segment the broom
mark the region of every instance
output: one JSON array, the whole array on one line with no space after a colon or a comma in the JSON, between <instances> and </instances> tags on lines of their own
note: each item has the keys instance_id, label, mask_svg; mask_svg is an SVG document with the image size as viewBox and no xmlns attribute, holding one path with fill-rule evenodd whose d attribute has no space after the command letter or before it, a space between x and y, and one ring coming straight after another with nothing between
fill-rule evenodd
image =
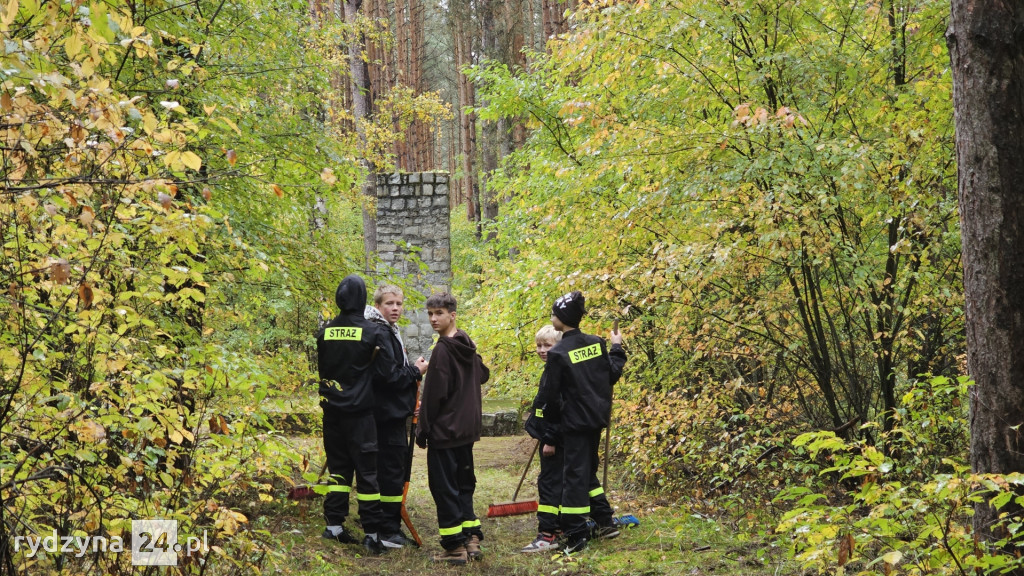
<instances>
[{"instance_id":1,"label":"broom","mask_svg":"<svg viewBox=\"0 0 1024 576\"><path fill-rule=\"evenodd\" d=\"M520 480L510 502L491 504L488 509L487 516L489 518L526 514L536 512L538 508L538 504L537 500L519 501L516 500L532 461L540 445L540 440L537 440L529 458L527 462Z\"/></svg>"},{"instance_id":2,"label":"broom","mask_svg":"<svg viewBox=\"0 0 1024 576\"><path fill-rule=\"evenodd\" d=\"M605 430L604 447L603 476L602 487L606 490L608 490L608 462L610 442L611 412L612 408L610 404L609 411L609 423ZM618 333L619 329L619 319L614 319L613 324L613 333Z\"/></svg>"}]
</instances>

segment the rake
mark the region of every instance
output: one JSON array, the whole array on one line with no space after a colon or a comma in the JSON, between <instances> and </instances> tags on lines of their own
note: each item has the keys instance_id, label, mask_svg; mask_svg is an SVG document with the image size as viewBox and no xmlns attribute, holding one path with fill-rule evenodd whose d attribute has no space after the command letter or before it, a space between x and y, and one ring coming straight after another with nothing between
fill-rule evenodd
<instances>
[{"instance_id":1,"label":"rake","mask_svg":"<svg viewBox=\"0 0 1024 576\"><path fill-rule=\"evenodd\" d=\"M415 430L417 423L417 413L415 410L411 422L405 476L400 512L401 517L403 522L409 530L413 540L418 547L422 547L423 543L421 538L413 525L410 515L406 507L406 503L411 479L411 470L413 461L415 445ZM416 400L414 406L418 406L419 402L419 392L417 389Z\"/></svg>"},{"instance_id":2,"label":"rake","mask_svg":"<svg viewBox=\"0 0 1024 576\"><path fill-rule=\"evenodd\" d=\"M487 516L489 518L509 516L532 513L537 511L538 507L538 502L534 500L515 501L518 495L535 454L538 450L541 440L537 440L534 446L528 461L527 461L521 478L510 502L491 504L488 509Z\"/></svg>"}]
</instances>

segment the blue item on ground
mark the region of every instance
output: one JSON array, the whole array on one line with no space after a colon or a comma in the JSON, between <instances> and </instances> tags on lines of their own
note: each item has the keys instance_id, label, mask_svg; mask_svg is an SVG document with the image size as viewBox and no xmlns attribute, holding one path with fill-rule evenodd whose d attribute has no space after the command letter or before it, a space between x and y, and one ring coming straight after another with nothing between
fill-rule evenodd
<instances>
[{"instance_id":1,"label":"blue item on ground","mask_svg":"<svg viewBox=\"0 0 1024 576\"><path fill-rule=\"evenodd\" d=\"M639 519L635 516L631 514L625 514L627 515L622 515L613 519L613 525L621 527L627 527L638 526L640 523Z\"/></svg>"}]
</instances>

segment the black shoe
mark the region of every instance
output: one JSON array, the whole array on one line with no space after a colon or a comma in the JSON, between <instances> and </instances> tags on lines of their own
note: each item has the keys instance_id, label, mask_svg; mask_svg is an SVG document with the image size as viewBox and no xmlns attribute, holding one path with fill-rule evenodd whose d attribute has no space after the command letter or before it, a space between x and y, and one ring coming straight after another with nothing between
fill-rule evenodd
<instances>
[{"instance_id":1,"label":"black shoe","mask_svg":"<svg viewBox=\"0 0 1024 576\"><path fill-rule=\"evenodd\" d=\"M588 539L584 537L579 537L568 539L562 547L563 552L570 555L583 550L588 546Z\"/></svg>"},{"instance_id":2,"label":"black shoe","mask_svg":"<svg viewBox=\"0 0 1024 576\"><path fill-rule=\"evenodd\" d=\"M595 526L591 532L591 538L595 540L602 539L612 539L619 536L620 532L614 524L604 526Z\"/></svg>"},{"instance_id":3,"label":"black shoe","mask_svg":"<svg viewBox=\"0 0 1024 576\"><path fill-rule=\"evenodd\" d=\"M383 554L386 550L384 545L375 536L365 535L362 545L370 555L378 555Z\"/></svg>"},{"instance_id":4,"label":"black shoe","mask_svg":"<svg viewBox=\"0 0 1024 576\"><path fill-rule=\"evenodd\" d=\"M351 534L344 530L336 535L332 533L329 529L325 529L321 536L322 538L335 541L344 544L354 544L358 542Z\"/></svg>"},{"instance_id":5,"label":"black shoe","mask_svg":"<svg viewBox=\"0 0 1024 576\"><path fill-rule=\"evenodd\" d=\"M383 546L388 549L400 549L406 546L413 547L420 547L417 543L400 532L393 534L385 535L380 538L380 541Z\"/></svg>"}]
</instances>

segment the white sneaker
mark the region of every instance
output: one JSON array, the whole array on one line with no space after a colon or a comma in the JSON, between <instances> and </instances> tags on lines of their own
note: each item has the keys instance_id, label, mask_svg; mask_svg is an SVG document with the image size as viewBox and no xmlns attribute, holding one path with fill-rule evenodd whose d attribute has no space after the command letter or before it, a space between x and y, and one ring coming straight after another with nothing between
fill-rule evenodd
<instances>
[{"instance_id":1,"label":"white sneaker","mask_svg":"<svg viewBox=\"0 0 1024 576\"><path fill-rule=\"evenodd\" d=\"M555 535L554 534L538 533L534 541L520 550L523 553L530 553L548 551L552 551L559 548L559 544Z\"/></svg>"}]
</instances>

